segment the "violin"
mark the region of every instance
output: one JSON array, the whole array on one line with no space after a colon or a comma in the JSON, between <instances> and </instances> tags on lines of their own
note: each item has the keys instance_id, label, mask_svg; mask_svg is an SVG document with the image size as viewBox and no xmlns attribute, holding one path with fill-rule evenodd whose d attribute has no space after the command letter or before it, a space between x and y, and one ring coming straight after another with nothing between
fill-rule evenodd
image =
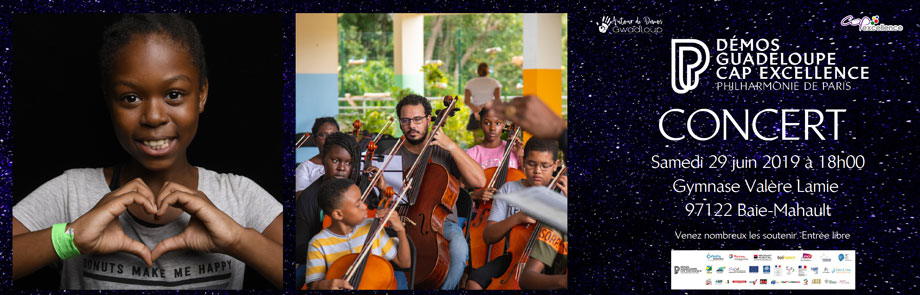
<instances>
[{"instance_id":1,"label":"violin","mask_svg":"<svg viewBox=\"0 0 920 295\"><path fill-rule=\"evenodd\" d=\"M504 238L504 243L499 242L494 245L491 254L490 260L494 259L507 253L511 253L512 260L509 268L503 273L500 280L489 285L488 290L520 290L519 279L521 274L539 233L543 226L543 222L538 221L534 226L521 224L514 226ZM564 174L567 169L564 162L558 173L549 183L548 188L553 189L560 178ZM499 246L499 249L494 248Z\"/></svg>"},{"instance_id":2,"label":"violin","mask_svg":"<svg viewBox=\"0 0 920 295\"><path fill-rule=\"evenodd\" d=\"M384 169L388 166L393 159L395 154L398 150L405 142L405 137L403 136L398 139L396 144L387 157L383 164L369 181L370 184L376 183L383 174ZM368 185L364 192L362 193L361 200L362 202L367 199L373 187L372 185ZM371 161L372 149L369 148L367 156L365 158L365 162L368 167ZM376 149L376 145L373 141L368 145L373 145L373 149ZM392 189L392 186L387 188Z\"/></svg>"},{"instance_id":3,"label":"violin","mask_svg":"<svg viewBox=\"0 0 920 295\"><path fill-rule=\"evenodd\" d=\"M470 222L469 230L470 244L470 252L471 266L474 268L480 268L486 263L489 256L489 245L486 244L483 238L483 234L492 206L492 200L487 201L477 201L475 217ZM518 181L527 177L521 170L508 167L510 157L514 141L521 133L521 127L509 128L509 136L506 144L506 148L498 166L485 169L485 176L489 181L488 185L480 190L482 190L499 187L509 181ZM510 131L510 128L514 130L513 135Z\"/></svg>"},{"instance_id":4,"label":"violin","mask_svg":"<svg viewBox=\"0 0 920 295\"><path fill-rule=\"evenodd\" d=\"M360 139L359 134L360 130L363 125L357 118L353 123L353 128L352 135L356 140L356 142L360 142Z\"/></svg>"},{"instance_id":5,"label":"violin","mask_svg":"<svg viewBox=\"0 0 920 295\"><path fill-rule=\"evenodd\" d=\"M397 202L393 202L393 206L386 207L386 213L384 217L380 219L375 219L359 253L351 253L341 257L334 262L327 270L325 279L341 278L346 281L357 290L395 290L397 287L394 270L390 262L380 256L371 253L373 243L381 233L387 220L395 211ZM399 198L401 200L405 198L405 192L409 190L405 188ZM388 191L392 192L392 187Z\"/></svg>"},{"instance_id":6,"label":"violin","mask_svg":"<svg viewBox=\"0 0 920 295\"><path fill-rule=\"evenodd\" d=\"M382 137L384 131L391 125L395 118L390 117L389 120L376 136L374 140L368 143L362 167L371 167L377 147L378 148L377 144ZM383 166L378 169L379 172L373 178L369 180L369 184L375 184L382 175L384 169L388 166L396 151L398 151L405 141L404 136L398 139L396 144L387 157L387 159ZM365 201L369 195L372 185L363 185L361 187L366 188L361 197L361 201ZM362 184L365 182L363 180L369 178L362 178Z\"/></svg>"},{"instance_id":7,"label":"violin","mask_svg":"<svg viewBox=\"0 0 920 295\"><path fill-rule=\"evenodd\" d=\"M368 136L370 133L366 130L361 130L364 124L360 122L361 121L356 119L352 124L353 128L352 135L356 140L356 142L360 142L363 136ZM393 122L395 118L389 117L387 122L381 129L377 134L373 142L376 145L382 137L384 133Z\"/></svg>"},{"instance_id":8,"label":"violin","mask_svg":"<svg viewBox=\"0 0 920 295\"><path fill-rule=\"evenodd\" d=\"M437 289L442 285L446 277L450 262L449 255L449 243L442 233L445 219L450 214L459 194L459 181L442 165L430 161L430 153L425 153L431 144L433 137L444 125L447 119L457 111L455 105L457 101L456 97L445 96L444 101L446 108L437 111L437 122L428 135L417 158L404 175L403 187L408 187L414 178L420 185L415 186L415 191L409 191L410 200L408 205L399 206L399 213L407 223L406 232L413 241L416 247L415 283L417 287L424 289ZM426 157L426 161L420 160Z\"/></svg>"}]
</instances>

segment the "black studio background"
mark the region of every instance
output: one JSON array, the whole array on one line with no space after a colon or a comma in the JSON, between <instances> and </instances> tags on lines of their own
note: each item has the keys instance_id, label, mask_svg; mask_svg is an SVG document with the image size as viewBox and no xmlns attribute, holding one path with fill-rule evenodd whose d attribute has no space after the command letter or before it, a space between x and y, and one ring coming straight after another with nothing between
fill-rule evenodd
<instances>
[{"instance_id":1,"label":"black studio background","mask_svg":"<svg viewBox=\"0 0 920 295\"><path fill-rule=\"evenodd\" d=\"M110 118L102 99L97 56L103 29L118 19L118 15L15 15L12 22L13 32L13 150L13 204L17 203L40 185L69 169L110 166L129 157L115 138ZM194 165L222 173L231 173L245 176L253 180L280 201L286 195L282 187L283 168L282 93L282 14L261 14L257 15L191 15L185 16L196 24L205 47L210 86L207 104L199 120L199 129L188 151L189 161ZM56 273L47 269L15 282L16 288L57 289ZM269 288L270 284L248 267L244 288Z\"/></svg>"}]
</instances>

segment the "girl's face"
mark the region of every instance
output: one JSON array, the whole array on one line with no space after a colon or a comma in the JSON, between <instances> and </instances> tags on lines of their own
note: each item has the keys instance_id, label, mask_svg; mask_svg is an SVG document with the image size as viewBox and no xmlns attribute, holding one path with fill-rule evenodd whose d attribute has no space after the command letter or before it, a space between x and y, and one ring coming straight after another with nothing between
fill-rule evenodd
<instances>
[{"instance_id":1,"label":"girl's face","mask_svg":"<svg viewBox=\"0 0 920 295\"><path fill-rule=\"evenodd\" d=\"M199 70L185 47L162 35L135 35L132 40L117 52L112 67L112 75L106 85L106 100L110 110L116 135L120 143L127 152L144 167L151 171L162 171L186 161L186 151L197 131L199 114L204 110L208 90L208 86L199 84Z\"/></svg>"},{"instance_id":2,"label":"girl's face","mask_svg":"<svg viewBox=\"0 0 920 295\"><path fill-rule=\"evenodd\" d=\"M323 159L323 164L326 177L332 177L342 179L349 178L353 163L351 155L346 149L336 145L332 145L330 150L325 152Z\"/></svg>"},{"instance_id":3,"label":"girl's face","mask_svg":"<svg viewBox=\"0 0 920 295\"><path fill-rule=\"evenodd\" d=\"M316 144L320 154L322 154L324 148L325 140L328 136L333 134L339 132L338 125L331 123L325 123L318 128L318 132L312 136L313 139Z\"/></svg>"},{"instance_id":4,"label":"girl's face","mask_svg":"<svg viewBox=\"0 0 920 295\"><path fill-rule=\"evenodd\" d=\"M497 140L501 140L501 136L503 129L505 125L505 121L499 119L491 109L485 115L480 118L480 127L482 128L484 135L484 142L492 142Z\"/></svg>"}]
</instances>

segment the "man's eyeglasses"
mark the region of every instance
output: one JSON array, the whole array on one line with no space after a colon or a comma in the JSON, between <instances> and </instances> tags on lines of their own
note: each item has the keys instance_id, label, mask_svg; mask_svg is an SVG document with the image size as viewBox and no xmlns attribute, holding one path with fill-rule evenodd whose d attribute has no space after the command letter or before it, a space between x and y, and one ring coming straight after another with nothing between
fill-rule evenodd
<instances>
[{"instance_id":1,"label":"man's eyeglasses","mask_svg":"<svg viewBox=\"0 0 920 295\"><path fill-rule=\"evenodd\" d=\"M419 124L420 123L428 117L425 116L416 116L418 117L408 118L400 118L399 121L401 125L407 125L411 122L415 124Z\"/></svg>"}]
</instances>

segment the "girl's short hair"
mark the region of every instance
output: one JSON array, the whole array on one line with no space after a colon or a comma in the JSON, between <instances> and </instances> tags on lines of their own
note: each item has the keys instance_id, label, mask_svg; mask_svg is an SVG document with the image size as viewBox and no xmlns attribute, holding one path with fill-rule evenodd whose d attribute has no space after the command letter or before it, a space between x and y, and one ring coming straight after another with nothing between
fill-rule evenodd
<instances>
[{"instance_id":1,"label":"girl's short hair","mask_svg":"<svg viewBox=\"0 0 920 295\"><path fill-rule=\"evenodd\" d=\"M99 53L99 63L103 84L111 77L114 59L118 51L132 40L136 36L163 35L187 49L199 71L199 86L203 87L207 80L207 68L205 58L204 48L196 26L190 21L176 14L126 14L104 31L102 38L102 43Z\"/></svg>"}]
</instances>

